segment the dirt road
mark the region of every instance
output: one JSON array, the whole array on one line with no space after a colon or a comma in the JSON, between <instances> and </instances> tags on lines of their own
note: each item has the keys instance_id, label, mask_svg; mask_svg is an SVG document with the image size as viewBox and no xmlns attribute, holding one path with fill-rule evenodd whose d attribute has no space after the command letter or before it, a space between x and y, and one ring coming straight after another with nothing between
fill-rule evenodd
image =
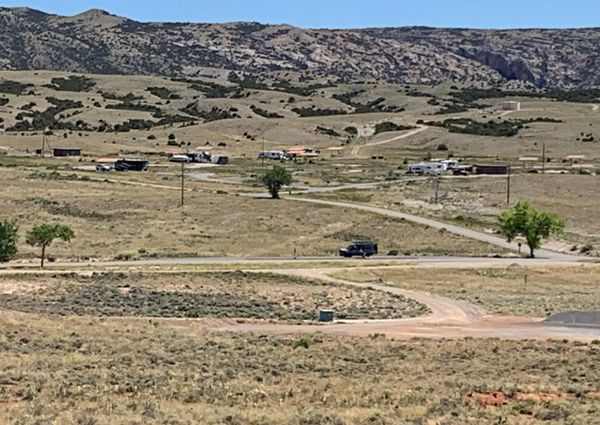
<instances>
[{"instance_id":1,"label":"dirt road","mask_svg":"<svg viewBox=\"0 0 600 425\"><path fill-rule=\"evenodd\" d=\"M272 272L323 280L351 286L374 289L408 297L428 306L432 313L421 317L392 320L369 320L327 324L308 324L294 325L247 321L243 323L229 321L219 322L213 321L205 326L208 330L243 332L260 332L282 334L313 333L317 332L361 336L383 334L388 337L401 338L421 337L426 338L461 338L468 337L477 338L526 339L564 339L590 342L600 339L600 328L578 328L543 325L541 318L533 318L495 315L489 315L480 307L464 302L426 293L405 290L378 283L359 283L340 280L327 276L332 270L314 269L280 270Z\"/></svg>"},{"instance_id":2,"label":"dirt road","mask_svg":"<svg viewBox=\"0 0 600 425\"><path fill-rule=\"evenodd\" d=\"M359 145L354 146L351 152L352 156L356 157L360 155L360 150L365 147L377 146L390 143L410 137L411 137L421 132L425 131L428 127L419 125L417 128L408 132L395 137L375 142L369 142L365 144Z\"/></svg>"},{"instance_id":3,"label":"dirt road","mask_svg":"<svg viewBox=\"0 0 600 425\"><path fill-rule=\"evenodd\" d=\"M312 333L317 332L363 336L378 334L399 338L423 337L430 338L461 338L465 337L515 339L546 339L550 338L586 341L600 340L600 328L579 328L543 325L540 318L535 318L489 315L481 307L462 301L422 292L413 291L387 286L384 282L360 283L336 279L329 275L348 269L343 267L311 267L309 263L303 268L277 268L277 264L289 267L290 259L274 260L270 263L262 259L263 269L246 269L251 272L277 273L282 275L318 279L327 282L387 292L416 300L429 308L430 313L422 317L394 320L365 320L342 323L324 324L305 323L299 325L256 321L251 319L240 320L208 318L189 321L190 325L206 331L263 332L282 334ZM164 274L179 273L197 273L202 270L185 269L179 270L171 268L173 264L239 264L240 258L220 258L208 263L206 258L202 263L191 263L189 259L164 259L158 262L165 267L160 267L151 261L147 262L133 261L108 263L118 265L119 269L104 268L98 263L82 268L80 263L51 264L53 268L43 271L50 274L73 273L88 274L110 270L122 272ZM396 265L379 267L459 267L506 266L514 263L559 265L574 264L553 260L445 258L428 258L398 261ZM40 270L30 269L0 269L0 275L24 274L37 274ZM370 260L359 260L358 266L354 270L369 266ZM172 319L162 319L168 322Z\"/></svg>"}]
</instances>

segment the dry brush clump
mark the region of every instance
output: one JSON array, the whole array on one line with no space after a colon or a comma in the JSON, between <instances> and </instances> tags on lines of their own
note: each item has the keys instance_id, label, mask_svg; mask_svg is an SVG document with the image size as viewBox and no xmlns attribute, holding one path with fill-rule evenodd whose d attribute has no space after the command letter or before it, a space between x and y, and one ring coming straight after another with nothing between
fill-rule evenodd
<instances>
[{"instance_id":1,"label":"dry brush clump","mask_svg":"<svg viewBox=\"0 0 600 425\"><path fill-rule=\"evenodd\" d=\"M74 275L57 277L45 283L37 290L0 292L0 308L28 313L68 316L93 316L191 318L210 317L294 321L315 320L319 308L335 309L337 319L391 319L419 316L429 311L426 306L398 295L367 289L353 288L318 281L266 273L216 272L209 273L162 275L145 274L133 275L106 273L87 277ZM7 278L13 288L18 277ZM3 281L0 277L0 289Z\"/></svg>"},{"instance_id":2,"label":"dry brush clump","mask_svg":"<svg viewBox=\"0 0 600 425\"><path fill-rule=\"evenodd\" d=\"M272 336L252 334L215 334L203 332L187 323L146 320L56 318L31 321L30 317L4 314L0 318L0 406L0 423L123 424L349 424L461 423L543 423L552 418L557 423L592 423L600 407L594 392L598 392L600 349L582 343L482 340L437 341L429 340L392 341L378 336L363 339L331 336ZM512 396L507 404L484 407L469 400L476 394L500 392L504 394L572 394L568 397L520 400Z\"/></svg>"}]
</instances>

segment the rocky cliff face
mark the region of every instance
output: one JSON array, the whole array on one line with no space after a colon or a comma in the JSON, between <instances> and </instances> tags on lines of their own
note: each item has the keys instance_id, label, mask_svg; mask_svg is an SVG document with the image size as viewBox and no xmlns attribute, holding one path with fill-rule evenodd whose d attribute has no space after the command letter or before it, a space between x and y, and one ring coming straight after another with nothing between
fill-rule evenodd
<instances>
[{"instance_id":1,"label":"rocky cliff face","mask_svg":"<svg viewBox=\"0 0 600 425\"><path fill-rule=\"evenodd\" d=\"M56 16L25 8L0 8L0 69L43 69L89 73L148 74L182 77L196 77L208 69L241 70L267 78L346 81L372 79L403 83L429 83L453 81L469 84L492 84L515 80L542 87L587 87L600 85L600 29L548 30L516 30L496 31L457 29L435 29L418 27L353 30L306 30L284 25L271 26L248 22L221 24L142 23L112 15L100 10L93 10L71 17Z\"/></svg>"}]
</instances>

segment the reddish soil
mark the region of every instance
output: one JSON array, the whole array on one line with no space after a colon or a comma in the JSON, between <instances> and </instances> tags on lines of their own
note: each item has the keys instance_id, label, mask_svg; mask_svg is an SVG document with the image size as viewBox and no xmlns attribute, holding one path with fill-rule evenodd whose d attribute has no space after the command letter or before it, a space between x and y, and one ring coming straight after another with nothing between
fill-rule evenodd
<instances>
[{"instance_id":1,"label":"reddish soil","mask_svg":"<svg viewBox=\"0 0 600 425\"><path fill-rule=\"evenodd\" d=\"M491 392L487 393L472 393L464 397L465 401L475 403L483 407L500 407L508 404L514 401L548 402L555 402L567 399L573 399L579 397L575 394L563 393L546 393L542 392L524 393L519 392L509 395L502 392ZM583 394L582 398L600 400L600 392L590 392Z\"/></svg>"}]
</instances>

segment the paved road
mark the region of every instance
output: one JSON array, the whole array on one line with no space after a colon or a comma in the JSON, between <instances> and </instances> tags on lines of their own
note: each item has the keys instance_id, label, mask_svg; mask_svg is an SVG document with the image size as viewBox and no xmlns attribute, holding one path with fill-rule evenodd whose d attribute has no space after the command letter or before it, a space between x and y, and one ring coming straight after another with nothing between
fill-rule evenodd
<instances>
[{"instance_id":1,"label":"paved road","mask_svg":"<svg viewBox=\"0 0 600 425\"><path fill-rule=\"evenodd\" d=\"M49 273L60 271L68 272L78 269L101 270L105 268L130 268L151 267L219 265L226 266L236 265L257 266L269 265L289 267L290 264L307 265L318 263L332 263L349 264L354 267L391 266L407 266L434 268L457 268L504 267L517 264L524 266L576 265L582 263L575 261L571 258L539 258L533 259L513 257L500 258L490 257L417 256L376 256L364 259L358 258L348 259L337 256L322 256L294 257L290 256L274 257L234 256L230 257L172 257L119 261L63 261L47 263L44 270ZM40 272L38 259L25 262L0 263L0 273L9 274L21 272L26 273L36 273Z\"/></svg>"}]
</instances>

